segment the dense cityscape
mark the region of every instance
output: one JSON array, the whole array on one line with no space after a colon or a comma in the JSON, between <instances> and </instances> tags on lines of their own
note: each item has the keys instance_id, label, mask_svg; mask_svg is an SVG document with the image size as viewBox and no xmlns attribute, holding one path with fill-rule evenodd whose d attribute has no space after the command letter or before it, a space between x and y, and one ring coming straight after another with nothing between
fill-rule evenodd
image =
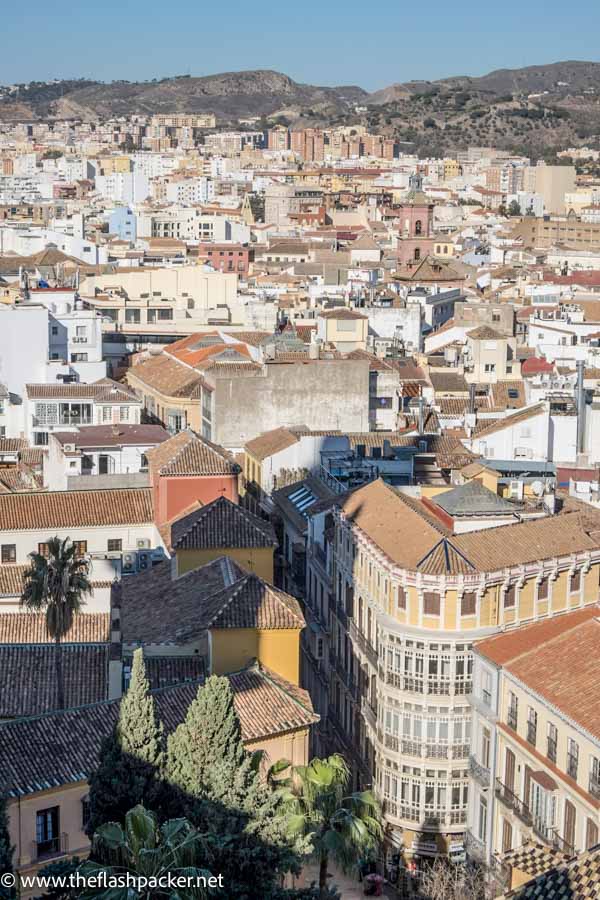
<instances>
[{"instance_id":1,"label":"dense cityscape","mask_svg":"<svg viewBox=\"0 0 600 900\"><path fill-rule=\"evenodd\" d=\"M143 86L162 93L157 112L100 110L96 83L81 81L4 85L0 100L0 898L216 897L231 900L350 900L364 895L441 900L560 898L591 900L600 896L600 127L583 128L576 116L599 105L600 75L570 86L546 70L541 82L508 91L504 74L481 115L481 87L434 82L378 92L289 84L287 105L267 79L257 100L212 87L187 108L178 91L191 89L185 77ZM506 115L524 132L480 144ZM398 122L404 103L423 110L410 128ZM466 117L471 131L447 123L444 103ZM134 87L105 86L119 110ZM553 132L552 144L537 144L541 127Z\"/></svg>"}]
</instances>

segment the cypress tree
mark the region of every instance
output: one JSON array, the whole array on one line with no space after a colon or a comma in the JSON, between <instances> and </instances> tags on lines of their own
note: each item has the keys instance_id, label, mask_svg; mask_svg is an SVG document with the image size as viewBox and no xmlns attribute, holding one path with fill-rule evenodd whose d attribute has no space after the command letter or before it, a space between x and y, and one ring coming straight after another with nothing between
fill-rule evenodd
<instances>
[{"instance_id":1,"label":"cypress tree","mask_svg":"<svg viewBox=\"0 0 600 900\"><path fill-rule=\"evenodd\" d=\"M166 765L166 781L177 789L180 799L179 815L187 815L207 836L212 853L211 869L223 873L227 897L235 896L239 900L269 900L279 891L281 875L297 866L299 845L294 844L288 836L282 796L262 781L250 755L243 746L239 717L235 710L233 693L227 678L212 676L189 707L186 719L169 738Z\"/></svg>"},{"instance_id":2,"label":"cypress tree","mask_svg":"<svg viewBox=\"0 0 600 900\"><path fill-rule=\"evenodd\" d=\"M120 704L118 721L111 735L104 740L101 748L99 766L90 779L90 817L86 831L90 837L100 825L110 821L123 822L127 811L143 801L150 808L156 803L158 786L157 777L163 762L163 729L157 718L154 701L150 693L143 658L143 653L141 648L134 653L130 685Z\"/></svg>"},{"instance_id":3,"label":"cypress tree","mask_svg":"<svg viewBox=\"0 0 600 900\"><path fill-rule=\"evenodd\" d=\"M6 799L4 795L0 795L0 875L13 874L13 866L12 861L15 847L11 844L8 826L8 817L6 807ZM16 897L16 893L14 889L0 885L0 896L1 900L11 900Z\"/></svg>"}]
</instances>

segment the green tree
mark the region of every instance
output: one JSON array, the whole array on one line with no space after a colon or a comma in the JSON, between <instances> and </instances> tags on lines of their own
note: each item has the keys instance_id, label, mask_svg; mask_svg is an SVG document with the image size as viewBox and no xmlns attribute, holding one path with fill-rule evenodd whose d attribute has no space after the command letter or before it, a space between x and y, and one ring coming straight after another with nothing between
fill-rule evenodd
<instances>
[{"instance_id":1,"label":"green tree","mask_svg":"<svg viewBox=\"0 0 600 900\"><path fill-rule=\"evenodd\" d=\"M55 667L57 708L62 710L65 706L64 683L63 679L61 641L71 629L74 615L79 612L92 590L89 578L90 566L89 560L78 552L76 545L68 538L62 539L55 537L47 541L48 556L36 552L29 554L30 565L24 576L24 590L20 602L26 609L38 612L45 611L48 633L55 643Z\"/></svg>"},{"instance_id":2,"label":"green tree","mask_svg":"<svg viewBox=\"0 0 600 900\"><path fill-rule=\"evenodd\" d=\"M11 843L8 827L8 819L5 796L0 795L0 875L13 874L13 862L14 847ZM0 885L0 900L12 900L16 895L14 889Z\"/></svg>"},{"instance_id":3,"label":"green tree","mask_svg":"<svg viewBox=\"0 0 600 900\"><path fill-rule=\"evenodd\" d=\"M299 854L307 850L306 841L289 836L283 792L262 781L255 758L243 747L240 720L235 710L233 693L227 678L211 676L191 704L184 721L169 738L165 775L175 807L170 813L188 816L193 823L207 833L214 855L214 870L224 874L227 885L225 896L248 900L266 900L273 897L283 874L298 867Z\"/></svg>"},{"instance_id":4,"label":"green tree","mask_svg":"<svg viewBox=\"0 0 600 900\"><path fill-rule=\"evenodd\" d=\"M156 804L159 787L158 780L162 766L164 742L162 725L158 720L145 669L142 650L138 649L134 653L129 687L120 704L118 721L113 732L103 743L98 767L90 779L90 818L87 831L90 836L102 825L109 821L123 822L127 811L143 800L150 805Z\"/></svg>"},{"instance_id":5,"label":"green tree","mask_svg":"<svg viewBox=\"0 0 600 900\"><path fill-rule=\"evenodd\" d=\"M294 766L295 781L288 799L289 811L289 826L292 832L309 838L313 856L319 864L319 887L321 899L327 897L328 865L333 860L345 874L356 868L360 859L375 849L382 837L381 812L378 802L371 791L347 793L350 780L350 772L344 759L337 753L325 759L313 759L308 766Z\"/></svg>"},{"instance_id":6,"label":"green tree","mask_svg":"<svg viewBox=\"0 0 600 900\"><path fill-rule=\"evenodd\" d=\"M65 858L49 864L43 867L38 873L41 878L52 879L53 886L45 888L44 896L44 900L78 900L81 892L76 886L69 883L62 883L63 879L67 879L78 870L82 862L80 858L76 856L75 857Z\"/></svg>"},{"instance_id":7,"label":"green tree","mask_svg":"<svg viewBox=\"0 0 600 900\"><path fill-rule=\"evenodd\" d=\"M179 900L195 900L208 897L211 874L206 868L207 849L203 838L187 819L168 820L159 827L156 815L139 805L127 812L123 826L113 822L101 826L93 837L93 854L106 860L104 864L88 860L80 866L79 873L85 877L97 876L102 872L106 873L107 878L131 874L143 877L149 881L146 886L118 888L109 887L105 890L96 887L80 891L80 898L98 898L102 900L131 900L135 898L175 898ZM159 879L169 875L176 877L181 875L197 879L196 884L175 889L167 886L161 887Z\"/></svg>"},{"instance_id":8,"label":"green tree","mask_svg":"<svg viewBox=\"0 0 600 900\"><path fill-rule=\"evenodd\" d=\"M508 207L508 216L521 216L522 214L520 205L517 200L512 200Z\"/></svg>"}]
</instances>

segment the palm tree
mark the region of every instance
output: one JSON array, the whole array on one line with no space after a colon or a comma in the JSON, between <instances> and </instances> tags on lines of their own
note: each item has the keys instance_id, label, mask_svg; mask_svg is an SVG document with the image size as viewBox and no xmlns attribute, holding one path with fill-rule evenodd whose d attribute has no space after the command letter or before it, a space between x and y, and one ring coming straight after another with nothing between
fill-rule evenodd
<instances>
[{"instance_id":1,"label":"palm tree","mask_svg":"<svg viewBox=\"0 0 600 900\"><path fill-rule=\"evenodd\" d=\"M194 900L207 897L206 886L215 887L215 880L209 871L198 866L198 861L207 858L204 840L198 831L185 818L168 820L159 827L155 814L138 804L126 814L124 827L116 823L108 823L97 830L92 842L92 854L106 863L88 860L81 865L79 872L87 878L105 873L106 891L95 887L88 893L84 889L80 896L117 900L131 898L179 898L183 900ZM109 886L111 877L123 884L128 875L141 878L133 891L131 886L121 889ZM173 889L165 879L170 875L174 877L183 876L189 879L189 885Z\"/></svg>"},{"instance_id":2,"label":"palm tree","mask_svg":"<svg viewBox=\"0 0 600 900\"><path fill-rule=\"evenodd\" d=\"M345 874L356 868L360 858L374 849L382 838L381 813L379 803L371 791L364 791L347 794L351 772L342 756L335 754L325 759L314 758L307 766L296 766L293 770L294 777L288 797L290 812L290 827L293 833L302 834L311 840L312 854L319 864L319 890L321 899L328 896L327 880L329 860L333 860Z\"/></svg>"},{"instance_id":3,"label":"palm tree","mask_svg":"<svg viewBox=\"0 0 600 900\"><path fill-rule=\"evenodd\" d=\"M85 598L91 594L92 588L89 578L91 565L88 558L79 554L75 544L68 538L62 539L55 537L47 541L47 555L37 552L29 553L30 565L24 576L24 588L20 604L30 611L41 612L45 610L48 633L55 643L55 664L57 699L57 708L62 709L65 705L62 665L61 642L72 626L74 616L85 603Z\"/></svg>"}]
</instances>

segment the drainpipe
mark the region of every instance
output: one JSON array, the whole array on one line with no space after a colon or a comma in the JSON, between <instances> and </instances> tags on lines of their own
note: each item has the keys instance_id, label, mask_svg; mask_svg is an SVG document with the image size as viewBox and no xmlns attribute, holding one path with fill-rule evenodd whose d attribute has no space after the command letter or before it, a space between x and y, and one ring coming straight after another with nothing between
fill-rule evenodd
<instances>
[{"instance_id":1,"label":"drainpipe","mask_svg":"<svg viewBox=\"0 0 600 900\"><path fill-rule=\"evenodd\" d=\"M577 386L576 390L577 406L577 442L576 444L577 454L584 453L585 433L585 403L584 374L585 364L583 360L579 360L576 365L577 371Z\"/></svg>"}]
</instances>

